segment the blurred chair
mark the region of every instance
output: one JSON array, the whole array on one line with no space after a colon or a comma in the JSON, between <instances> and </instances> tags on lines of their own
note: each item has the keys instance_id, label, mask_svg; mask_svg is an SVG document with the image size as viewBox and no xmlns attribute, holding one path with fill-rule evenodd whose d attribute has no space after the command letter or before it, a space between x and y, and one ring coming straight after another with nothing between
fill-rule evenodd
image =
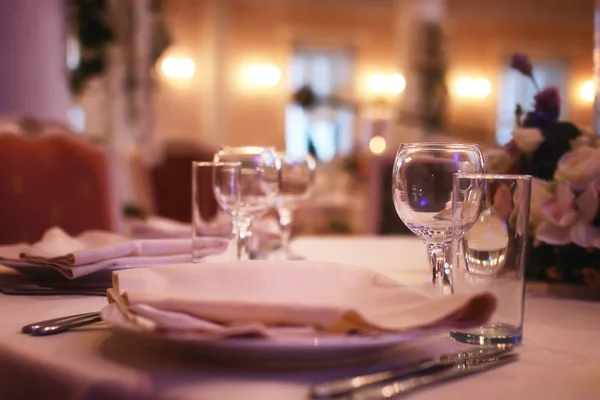
<instances>
[{"instance_id":1,"label":"blurred chair","mask_svg":"<svg viewBox=\"0 0 600 400\"><path fill-rule=\"evenodd\" d=\"M0 134L0 222L0 243L33 242L39 240L45 231L54 226L59 226L70 234L78 234L86 230L116 230L119 224L119 212L113 193L106 154L100 149L75 138L64 135L51 135L37 138L33 138L12 134Z\"/></svg>"},{"instance_id":2,"label":"blurred chair","mask_svg":"<svg viewBox=\"0 0 600 400\"><path fill-rule=\"evenodd\" d=\"M150 174L154 196L154 205L155 213L160 216L177 220L183 222L191 222L191 195L192 171L191 166L193 161L212 161L216 150L210 146L193 143L171 143L166 145L162 162L151 170ZM202 214L208 216L217 214L217 205L213 193L211 179L207 179L200 184L200 193L206 193L200 206Z\"/></svg>"},{"instance_id":3,"label":"blurred chair","mask_svg":"<svg viewBox=\"0 0 600 400\"><path fill-rule=\"evenodd\" d=\"M400 219L395 210L392 195L392 173L395 154L391 153L387 153L379 156L375 156L370 159L370 163L368 185L366 215L367 213L366 229L369 234L389 235L398 234L411 234L411 232Z\"/></svg>"}]
</instances>

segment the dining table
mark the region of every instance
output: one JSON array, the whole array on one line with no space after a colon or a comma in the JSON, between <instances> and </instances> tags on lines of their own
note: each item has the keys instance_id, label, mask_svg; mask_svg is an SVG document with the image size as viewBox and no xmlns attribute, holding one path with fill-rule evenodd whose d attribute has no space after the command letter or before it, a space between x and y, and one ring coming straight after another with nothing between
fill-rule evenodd
<instances>
[{"instance_id":1,"label":"dining table","mask_svg":"<svg viewBox=\"0 0 600 400\"><path fill-rule=\"evenodd\" d=\"M370 359L345 364L305 365L301 367L258 366L245 359L225 363L198 354L186 345L115 331L103 322L54 335L37 337L21 333L20 328L31 322L78 313L97 311L107 304L106 297L70 295L36 296L0 294L0 399L109 399L270 400L294 400L309 399L311 385L320 382L384 369L389 365L404 365L421 358L472 347L452 341L447 334L438 334L402 344ZM515 399L566 399L589 400L600 399L600 300L588 292L535 283L527 286L524 323L524 341L516 350L521 354L518 361L483 373L431 386L407 395L411 399L479 399L492 400ZM431 272L425 246L418 239L408 236L308 236L296 238L292 244L293 251L309 260L338 262L371 268L395 278L408 285L423 288L431 284ZM0 272L1 280L18 280L22 278L3 266Z\"/></svg>"}]
</instances>

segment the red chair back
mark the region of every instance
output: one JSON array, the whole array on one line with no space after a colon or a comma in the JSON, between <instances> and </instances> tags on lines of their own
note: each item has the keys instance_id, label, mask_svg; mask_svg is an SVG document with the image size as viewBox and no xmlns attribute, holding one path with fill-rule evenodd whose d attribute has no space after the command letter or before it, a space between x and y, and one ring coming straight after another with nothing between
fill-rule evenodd
<instances>
[{"instance_id":1,"label":"red chair back","mask_svg":"<svg viewBox=\"0 0 600 400\"><path fill-rule=\"evenodd\" d=\"M68 233L74 235L90 229L112 230L114 223L107 161L104 152L77 139L62 135L31 138L9 134L0 134L0 243L33 242L39 240L45 231L54 226L60 226Z\"/></svg>"},{"instance_id":2,"label":"red chair back","mask_svg":"<svg viewBox=\"0 0 600 400\"><path fill-rule=\"evenodd\" d=\"M154 197L154 204L156 215L177 220L183 222L191 222L192 187L192 161L212 161L215 153L214 149L191 144L186 146L167 146L163 160L159 165L152 169L151 175ZM214 198L211 180L211 176L200 176L199 181L199 194L200 213L206 218L216 215L218 207Z\"/></svg>"}]
</instances>

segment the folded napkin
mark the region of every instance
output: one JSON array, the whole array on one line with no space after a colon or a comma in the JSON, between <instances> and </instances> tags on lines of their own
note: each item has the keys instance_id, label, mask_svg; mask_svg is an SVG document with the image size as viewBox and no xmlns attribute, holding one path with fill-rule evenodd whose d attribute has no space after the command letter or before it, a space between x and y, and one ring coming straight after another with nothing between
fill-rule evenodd
<instances>
[{"instance_id":1,"label":"folded napkin","mask_svg":"<svg viewBox=\"0 0 600 400\"><path fill-rule=\"evenodd\" d=\"M277 337L310 333L334 334L392 332L413 332L477 326L487 321L495 308L495 297L489 293L465 294L433 299L388 277L368 269L334 263L295 261L249 261L245 262L165 265L141 270L126 270L113 272L113 288L109 289L109 297L128 320L136 324L142 329L164 333L210 339L244 335L254 335L264 337Z\"/></svg>"},{"instance_id":2,"label":"folded napkin","mask_svg":"<svg viewBox=\"0 0 600 400\"><path fill-rule=\"evenodd\" d=\"M0 263L10 266L31 267L41 266L54 268L70 279L80 277L107 268L116 268L147 267L155 265L185 262L191 261L191 238L181 239L143 239L135 240L115 233L99 231L88 231L74 237L69 235L60 228L54 227L47 231L40 241L31 245L22 243L14 245L0 246ZM206 256L223 252L227 247L228 243L226 239L214 238L203 238L197 242L198 249L204 247ZM199 249L199 256L203 255Z\"/></svg>"},{"instance_id":3,"label":"folded napkin","mask_svg":"<svg viewBox=\"0 0 600 400\"><path fill-rule=\"evenodd\" d=\"M192 228L190 224L158 216L151 216L144 219L131 218L126 223L129 231L132 237L137 238L186 238L190 237ZM218 213L214 220L200 228L201 234L207 236L212 236L225 237L231 235L232 229L230 217L224 213ZM254 222L252 229L253 234L263 239L278 239L280 235L279 224L274 218L264 218Z\"/></svg>"}]
</instances>

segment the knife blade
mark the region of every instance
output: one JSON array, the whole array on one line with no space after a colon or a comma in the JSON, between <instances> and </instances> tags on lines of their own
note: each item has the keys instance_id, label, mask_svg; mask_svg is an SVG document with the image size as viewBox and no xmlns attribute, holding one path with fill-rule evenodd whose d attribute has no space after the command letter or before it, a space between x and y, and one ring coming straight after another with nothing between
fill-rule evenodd
<instances>
[{"instance_id":1,"label":"knife blade","mask_svg":"<svg viewBox=\"0 0 600 400\"><path fill-rule=\"evenodd\" d=\"M455 365L436 368L434 372L422 375L414 376L387 383L378 387L368 387L360 389L352 393L348 398L350 400L381 400L395 398L428 385L438 384L446 381L500 367L508 364L517 361L520 356L516 353L508 353L487 359L481 359L474 362L469 362L459 363Z\"/></svg>"},{"instance_id":2,"label":"knife blade","mask_svg":"<svg viewBox=\"0 0 600 400\"><path fill-rule=\"evenodd\" d=\"M89 312L87 313L83 313L71 315L55 318L34 322L24 326L21 328L21 332L29 334L42 327L50 325L55 324L67 323L83 319L85 319L99 315L99 312Z\"/></svg>"},{"instance_id":3,"label":"knife blade","mask_svg":"<svg viewBox=\"0 0 600 400\"><path fill-rule=\"evenodd\" d=\"M432 358L425 358L406 366L384 371L320 383L313 386L311 390L312 399L323 399L341 396L348 393L364 387L388 381L394 379L399 379L434 367L455 365L466 360L474 360L490 358L510 352L513 349L507 348L503 349L494 347L495 348L488 348L444 354L438 357Z\"/></svg>"}]
</instances>

